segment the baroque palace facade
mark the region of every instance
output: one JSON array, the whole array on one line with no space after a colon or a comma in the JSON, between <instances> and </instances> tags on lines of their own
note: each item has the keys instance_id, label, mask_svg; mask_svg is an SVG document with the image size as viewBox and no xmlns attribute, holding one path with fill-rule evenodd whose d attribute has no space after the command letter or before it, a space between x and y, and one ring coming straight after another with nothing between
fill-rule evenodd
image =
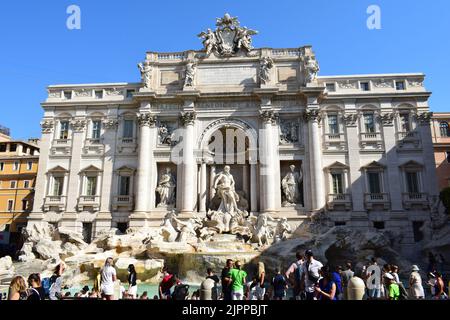
<instances>
[{"instance_id":1,"label":"baroque palace facade","mask_svg":"<svg viewBox=\"0 0 450 320\"><path fill-rule=\"evenodd\" d=\"M319 64L311 47L273 49L252 47L251 41L256 32L240 25L236 18L226 15L217 21L217 29L200 33L204 50L167 53L147 52L145 61L139 66L142 78L141 83L116 83L50 86L48 98L43 104L41 151L34 206L29 222L34 223L42 220L82 232L87 239L113 227L124 231L129 227L158 227L167 213L175 209L180 219L205 215L220 203L220 197L227 197L252 214L267 212L276 217L285 217L294 227L316 212L326 213L330 226L343 225L367 230L372 228L392 230L401 234L403 247L410 250L425 236L421 228L430 218L430 209L436 199L437 189L428 100L430 93L423 87L424 74L391 74L336 76L318 76ZM224 175L234 177L229 189L217 190ZM244 143L240 146L235 137L244 132ZM223 137L224 148L217 147L218 135Z\"/></svg>"}]
</instances>

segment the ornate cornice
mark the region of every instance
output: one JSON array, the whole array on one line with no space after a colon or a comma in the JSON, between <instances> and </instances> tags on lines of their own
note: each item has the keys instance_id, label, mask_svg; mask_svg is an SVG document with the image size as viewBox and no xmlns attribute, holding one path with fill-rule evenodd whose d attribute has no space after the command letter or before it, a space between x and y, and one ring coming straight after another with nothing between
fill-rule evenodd
<instances>
[{"instance_id":1,"label":"ornate cornice","mask_svg":"<svg viewBox=\"0 0 450 320\"><path fill-rule=\"evenodd\" d=\"M277 113L276 113L272 110L263 110L265 111L260 111L260 116L261 120L265 123L268 123L275 124L279 117Z\"/></svg>"},{"instance_id":2,"label":"ornate cornice","mask_svg":"<svg viewBox=\"0 0 450 320\"><path fill-rule=\"evenodd\" d=\"M304 117L305 121L316 121L320 122L321 121L321 117L320 112L318 109L314 109L312 110L308 110L304 113Z\"/></svg>"},{"instance_id":3,"label":"ornate cornice","mask_svg":"<svg viewBox=\"0 0 450 320\"><path fill-rule=\"evenodd\" d=\"M41 127L41 130L43 134L52 133L54 129L54 121L52 120L45 120L40 123Z\"/></svg>"},{"instance_id":4,"label":"ornate cornice","mask_svg":"<svg viewBox=\"0 0 450 320\"><path fill-rule=\"evenodd\" d=\"M378 120L381 122L383 126L392 126L394 122L394 117L395 119L394 113L383 113L383 114L379 116Z\"/></svg>"},{"instance_id":5,"label":"ornate cornice","mask_svg":"<svg viewBox=\"0 0 450 320\"><path fill-rule=\"evenodd\" d=\"M422 125L430 125L431 119L432 121L433 113L431 112L424 112L420 114L419 114L417 118L421 126Z\"/></svg>"},{"instance_id":6,"label":"ornate cornice","mask_svg":"<svg viewBox=\"0 0 450 320\"><path fill-rule=\"evenodd\" d=\"M350 127L354 127L357 126L357 122L359 118L359 115L357 114L345 114L342 118L346 126Z\"/></svg>"},{"instance_id":7,"label":"ornate cornice","mask_svg":"<svg viewBox=\"0 0 450 320\"><path fill-rule=\"evenodd\" d=\"M109 130L113 129L117 129L119 123L117 119L115 118L111 118L103 121L103 125L105 129Z\"/></svg>"},{"instance_id":8,"label":"ornate cornice","mask_svg":"<svg viewBox=\"0 0 450 320\"><path fill-rule=\"evenodd\" d=\"M84 131L86 128L87 121L83 119L75 119L71 121L70 124L74 132L84 132Z\"/></svg>"},{"instance_id":9,"label":"ornate cornice","mask_svg":"<svg viewBox=\"0 0 450 320\"><path fill-rule=\"evenodd\" d=\"M180 116L180 120L183 126L192 125L194 124L196 119L197 119L197 115L196 112L190 111L192 112L182 112Z\"/></svg>"},{"instance_id":10,"label":"ornate cornice","mask_svg":"<svg viewBox=\"0 0 450 320\"><path fill-rule=\"evenodd\" d=\"M137 119L140 127L146 126L153 127L156 125L157 120L155 115L148 112L144 112L146 113L140 113L137 115Z\"/></svg>"}]
</instances>

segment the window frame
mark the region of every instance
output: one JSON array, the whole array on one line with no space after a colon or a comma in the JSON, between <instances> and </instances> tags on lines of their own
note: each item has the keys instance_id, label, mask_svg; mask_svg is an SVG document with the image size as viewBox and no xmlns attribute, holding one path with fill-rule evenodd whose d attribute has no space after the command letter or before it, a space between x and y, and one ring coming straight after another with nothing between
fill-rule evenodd
<instances>
[{"instance_id":1,"label":"window frame","mask_svg":"<svg viewBox=\"0 0 450 320\"><path fill-rule=\"evenodd\" d=\"M7 210L5 211L9 212L13 212L15 208L15 204L14 199L8 199L7 202L7 208L6 208Z\"/></svg>"}]
</instances>

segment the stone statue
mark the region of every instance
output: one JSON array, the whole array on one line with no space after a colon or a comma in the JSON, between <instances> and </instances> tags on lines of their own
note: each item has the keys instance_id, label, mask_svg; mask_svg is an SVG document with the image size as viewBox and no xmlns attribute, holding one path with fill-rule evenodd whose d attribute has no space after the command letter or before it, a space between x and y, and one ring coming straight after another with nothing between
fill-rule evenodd
<instances>
[{"instance_id":1,"label":"stone statue","mask_svg":"<svg viewBox=\"0 0 450 320\"><path fill-rule=\"evenodd\" d=\"M178 231L176 230L176 226L174 226L174 222L173 219L177 217L175 211L170 211L165 216L159 232L164 242L174 242L177 240L178 236Z\"/></svg>"},{"instance_id":2,"label":"stone statue","mask_svg":"<svg viewBox=\"0 0 450 320\"><path fill-rule=\"evenodd\" d=\"M185 77L184 87L193 87L194 85L194 81L196 73L197 66L194 62L190 61L186 66Z\"/></svg>"},{"instance_id":3,"label":"stone statue","mask_svg":"<svg viewBox=\"0 0 450 320\"><path fill-rule=\"evenodd\" d=\"M299 202L300 198L299 186L303 179L302 171L298 172L295 172L296 166L291 164L290 168L290 172L286 174L281 183L285 200L283 203L283 206L295 206Z\"/></svg>"},{"instance_id":4,"label":"stone statue","mask_svg":"<svg viewBox=\"0 0 450 320\"><path fill-rule=\"evenodd\" d=\"M235 190L235 182L230 170L230 166L225 166L223 171L218 174L215 178L212 192L212 196L215 197L216 191L221 201L220 205L217 211L223 214L225 228L225 232L231 231L231 221L233 217L237 214L242 214L242 211L238 207L239 197Z\"/></svg>"},{"instance_id":5,"label":"stone statue","mask_svg":"<svg viewBox=\"0 0 450 320\"><path fill-rule=\"evenodd\" d=\"M292 233L292 230L286 218L282 217L284 218L278 219L277 225L275 229L274 240L274 242L277 242L286 240L286 234Z\"/></svg>"},{"instance_id":6,"label":"stone statue","mask_svg":"<svg viewBox=\"0 0 450 320\"><path fill-rule=\"evenodd\" d=\"M315 81L317 78L318 73L320 70L317 60L314 57L308 56L307 55L305 63L306 79L306 83L310 83Z\"/></svg>"},{"instance_id":7,"label":"stone statue","mask_svg":"<svg viewBox=\"0 0 450 320\"><path fill-rule=\"evenodd\" d=\"M156 190L159 193L160 197L160 202L157 207L163 207L171 205L173 205L175 201L175 190L176 184L175 179L171 173L171 169L170 168L166 168L160 179L159 185L158 186Z\"/></svg>"},{"instance_id":8,"label":"stone statue","mask_svg":"<svg viewBox=\"0 0 450 320\"><path fill-rule=\"evenodd\" d=\"M257 34L257 32L246 27L242 27L244 28L237 28L237 32L236 36L237 40L237 49L239 49L243 48L248 52L249 52L253 49L251 36Z\"/></svg>"},{"instance_id":9,"label":"stone statue","mask_svg":"<svg viewBox=\"0 0 450 320\"><path fill-rule=\"evenodd\" d=\"M149 89L151 86L151 78L152 67L148 61L143 62L145 63L139 63L138 66L139 69L141 74L141 79L144 85L144 88Z\"/></svg>"},{"instance_id":10,"label":"stone statue","mask_svg":"<svg viewBox=\"0 0 450 320\"><path fill-rule=\"evenodd\" d=\"M202 32L197 36L203 39L203 43L206 53L205 52L206 57L209 57L213 50L216 49L217 45L217 41L218 42L215 34L212 30L208 28L207 31L208 32Z\"/></svg>"},{"instance_id":11,"label":"stone statue","mask_svg":"<svg viewBox=\"0 0 450 320\"><path fill-rule=\"evenodd\" d=\"M273 67L274 64L272 59L269 57L264 57L260 62L260 73L259 71L260 80L262 84L267 84L265 83L270 82L270 71Z\"/></svg>"},{"instance_id":12,"label":"stone statue","mask_svg":"<svg viewBox=\"0 0 450 320\"><path fill-rule=\"evenodd\" d=\"M269 220L273 222L277 221L267 213L260 213L257 217L253 216L250 217L250 228L252 232L252 237L251 241L258 244L259 247L269 244L269 240L272 236L272 231L269 225Z\"/></svg>"}]
</instances>

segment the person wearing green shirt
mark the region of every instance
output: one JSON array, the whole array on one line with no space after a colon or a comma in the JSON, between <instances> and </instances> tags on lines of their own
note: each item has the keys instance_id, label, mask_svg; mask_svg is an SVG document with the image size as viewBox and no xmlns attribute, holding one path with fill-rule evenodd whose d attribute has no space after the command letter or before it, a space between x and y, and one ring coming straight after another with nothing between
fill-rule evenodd
<instances>
[{"instance_id":1,"label":"person wearing green shirt","mask_svg":"<svg viewBox=\"0 0 450 320\"><path fill-rule=\"evenodd\" d=\"M246 282L246 278L247 274L245 271L241 270L241 265L240 261L236 261L235 264L235 268L231 269L229 273L232 283L231 282L232 296L232 300L243 300L244 294L244 285Z\"/></svg>"},{"instance_id":2,"label":"person wearing green shirt","mask_svg":"<svg viewBox=\"0 0 450 320\"><path fill-rule=\"evenodd\" d=\"M395 279L393 275L389 273L386 273L385 276L388 279L389 283L388 289L389 293L389 300L399 300L400 296L400 288Z\"/></svg>"}]
</instances>

